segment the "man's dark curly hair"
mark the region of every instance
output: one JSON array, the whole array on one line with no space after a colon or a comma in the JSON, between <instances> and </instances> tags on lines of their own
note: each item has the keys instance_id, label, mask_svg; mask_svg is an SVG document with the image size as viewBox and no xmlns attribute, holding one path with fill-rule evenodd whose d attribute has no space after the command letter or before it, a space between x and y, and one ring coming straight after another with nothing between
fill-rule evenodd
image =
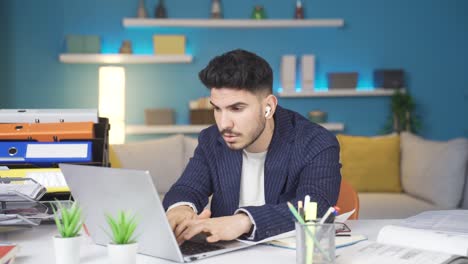
<instances>
[{"instance_id":1,"label":"man's dark curly hair","mask_svg":"<svg viewBox=\"0 0 468 264\"><path fill-rule=\"evenodd\" d=\"M249 91L255 94L262 92L272 93L273 74L270 65L262 58L254 53L239 49L237 49L223 54L212 59L206 67L199 72L199 78L204 85L209 89L215 88L229 88Z\"/></svg>"}]
</instances>

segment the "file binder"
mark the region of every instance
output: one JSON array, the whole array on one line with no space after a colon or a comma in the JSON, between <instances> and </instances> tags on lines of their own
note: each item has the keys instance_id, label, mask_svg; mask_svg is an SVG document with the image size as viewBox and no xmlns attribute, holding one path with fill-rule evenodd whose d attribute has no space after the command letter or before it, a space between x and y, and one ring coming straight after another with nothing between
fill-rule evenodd
<instances>
[{"instance_id":1,"label":"file binder","mask_svg":"<svg viewBox=\"0 0 468 264\"><path fill-rule=\"evenodd\" d=\"M7 164L29 163L36 164L52 164L62 162L88 162L92 161L92 141L74 141L52 142L15 141L2 141L0 144L0 164Z\"/></svg>"},{"instance_id":2,"label":"file binder","mask_svg":"<svg viewBox=\"0 0 468 264\"><path fill-rule=\"evenodd\" d=\"M0 109L0 123L51 123L74 122L89 122L98 123L98 116L97 109Z\"/></svg>"},{"instance_id":3,"label":"file binder","mask_svg":"<svg viewBox=\"0 0 468 264\"><path fill-rule=\"evenodd\" d=\"M68 123L27 123L5 124L0 124L0 140L35 140L41 142L49 142L60 141L66 139L77 139L81 140L94 138L93 122L70 122Z\"/></svg>"}]
</instances>

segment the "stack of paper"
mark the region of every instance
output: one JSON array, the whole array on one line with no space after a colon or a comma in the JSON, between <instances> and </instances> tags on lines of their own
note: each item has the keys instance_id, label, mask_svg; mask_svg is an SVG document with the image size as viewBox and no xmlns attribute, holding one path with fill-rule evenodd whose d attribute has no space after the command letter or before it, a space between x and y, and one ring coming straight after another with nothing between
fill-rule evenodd
<instances>
[{"instance_id":1,"label":"stack of paper","mask_svg":"<svg viewBox=\"0 0 468 264\"><path fill-rule=\"evenodd\" d=\"M33 200L37 200L44 194L46 190L41 184L37 183L30 181L32 182L26 182L23 184L0 184L0 201L10 201L25 200L23 197L25 196Z\"/></svg>"}]
</instances>

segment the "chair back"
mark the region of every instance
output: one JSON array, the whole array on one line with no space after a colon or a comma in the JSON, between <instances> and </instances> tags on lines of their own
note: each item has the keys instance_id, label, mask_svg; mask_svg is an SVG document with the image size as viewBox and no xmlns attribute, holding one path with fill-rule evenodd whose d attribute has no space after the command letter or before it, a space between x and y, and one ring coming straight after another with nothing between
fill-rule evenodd
<instances>
[{"instance_id":1,"label":"chair back","mask_svg":"<svg viewBox=\"0 0 468 264\"><path fill-rule=\"evenodd\" d=\"M359 198L357 193L354 189L348 182L343 179L341 181L340 191L337 203L337 205L340 209L340 213L345 213L355 209L355 211L349 218L349 219L354 220L358 219L359 211Z\"/></svg>"}]
</instances>

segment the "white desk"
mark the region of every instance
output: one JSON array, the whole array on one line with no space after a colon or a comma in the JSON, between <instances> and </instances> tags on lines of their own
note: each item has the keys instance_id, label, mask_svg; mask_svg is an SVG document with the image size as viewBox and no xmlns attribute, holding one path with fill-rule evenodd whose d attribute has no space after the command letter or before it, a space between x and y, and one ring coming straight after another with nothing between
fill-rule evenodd
<instances>
[{"instance_id":1,"label":"white desk","mask_svg":"<svg viewBox=\"0 0 468 264\"><path fill-rule=\"evenodd\" d=\"M5 242L13 242L18 244L20 248L15 263L20 264L55 263L54 251L52 238L57 232L54 225L43 225L41 226L27 230L20 230L8 233L4 233L0 234L0 241ZM194 263L221 263L225 264L234 263L265 263L274 264L295 263L295 250L285 249L264 245L258 245L245 249L236 251L197 261ZM347 223L354 234L363 234L368 236L369 240L375 240L381 227L390 224L397 223L402 220L360 220L356 221L348 221ZM109 263L107 256L107 249L103 246L94 245L89 238L84 238L81 250L81 264L88 264ZM169 261L142 255L137 255L137 264L164 263L175 263Z\"/></svg>"}]
</instances>

